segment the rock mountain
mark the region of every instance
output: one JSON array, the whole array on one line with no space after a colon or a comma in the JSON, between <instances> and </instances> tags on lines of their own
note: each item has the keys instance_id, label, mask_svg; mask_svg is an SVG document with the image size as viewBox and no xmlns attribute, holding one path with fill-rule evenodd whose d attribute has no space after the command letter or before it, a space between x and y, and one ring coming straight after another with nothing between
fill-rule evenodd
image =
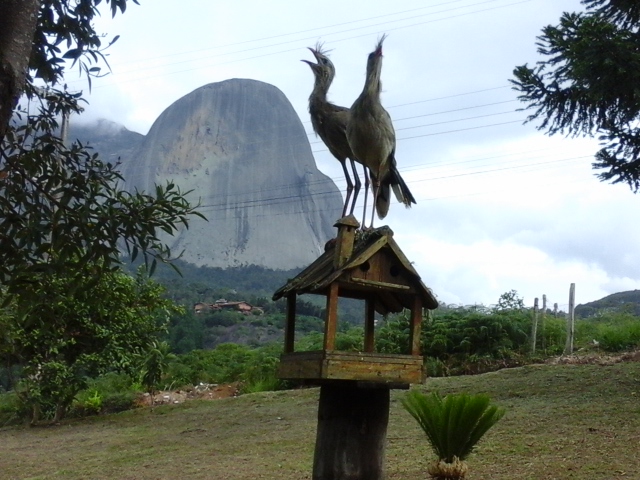
<instances>
[{"instance_id":1,"label":"rock mountain","mask_svg":"<svg viewBox=\"0 0 640 480\"><path fill-rule=\"evenodd\" d=\"M154 183L175 182L184 191L192 190L189 199L202 204L201 211L209 220L192 219L189 230L182 228L177 236L165 239L175 253L184 250L183 260L198 265L224 267L254 264L273 269L291 269L309 264L322 252L324 243L335 235L333 224L339 218L342 206L342 196L333 181L317 169L303 125L285 95L274 86L253 80L234 79L203 86L176 101L159 116L145 137L110 122L101 122L95 127L72 127L71 136L91 143L105 160L119 158L127 189L151 190Z\"/></svg>"}]
</instances>

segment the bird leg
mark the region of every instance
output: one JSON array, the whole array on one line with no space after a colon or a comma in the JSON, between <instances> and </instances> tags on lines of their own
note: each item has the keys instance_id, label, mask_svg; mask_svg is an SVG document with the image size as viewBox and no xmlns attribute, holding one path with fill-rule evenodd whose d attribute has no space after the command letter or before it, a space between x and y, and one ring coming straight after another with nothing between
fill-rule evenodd
<instances>
[{"instance_id":1,"label":"bird leg","mask_svg":"<svg viewBox=\"0 0 640 480\"><path fill-rule=\"evenodd\" d=\"M346 216L347 207L349 203L352 193L354 187L352 182L348 171L346 165L346 160L342 160L341 163L347 184L347 188L345 202L343 207L342 216L341 218ZM359 183L359 178L358 181Z\"/></svg>"},{"instance_id":2,"label":"bird leg","mask_svg":"<svg viewBox=\"0 0 640 480\"><path fill-rule=\"evenodd\" d=\"M355 185L354 190L354 195L350 210L348 215L352 215L357 202L358 197L361 186L361 182L358 174L357 173L355 162L352 158L350 161L353 173Z\"/></svg>"},{"instance_id":3,"label":"bird leg","mask_svg":"<svg viewBox=\"0 0 640 480\"><path fill-rule=\"evenodd\" d=\"M372 180L373 200L372 209L371 220L370 229L373 229L374 220L374 216L376 208L377 200L379 194L380 186L380 180L376 178L376 179Z\"/></svg>"},{"instance_id":4,"label":"bird leg","mask_svg":"<svg viewBox=\"0 0 640 480\"><path fill-rule=\"evenodd\" d=\"M365 228L367 200L370 182L369 179L369 172L366 166L363 165L363 169L365 181L364 191L365 189L363 212L362 228Z\"/></svg>"}]
</instances>

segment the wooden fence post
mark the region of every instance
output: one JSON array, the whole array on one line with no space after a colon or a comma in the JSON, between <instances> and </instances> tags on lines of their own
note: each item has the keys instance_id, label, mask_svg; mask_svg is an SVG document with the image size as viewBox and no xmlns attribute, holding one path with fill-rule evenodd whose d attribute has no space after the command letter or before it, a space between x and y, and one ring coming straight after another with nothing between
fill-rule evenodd
<instances>
[{"instance_id":1,"label":"wooden fence post","mask_svg":"<svg viewBox=\"0 0 640 480\"><path fill-rule=\"evenodd\" d=\"M531 354L535 353L536 347L537 330L538 322L538 298L535 298L534 302L533 315L532 331L531 338L532 336L531 343Z\"/></svg>"},{"instance_id":2,"label":"wooden fence post","mask_svg":"<svg viewBox=\"0 0 640 480\"><path fill-rule=\"evenodd\" d=\"M574 321L575 299L575 283L570 283L569 306L567 316L567 336L565 348L564 355L568 355L572 354L573 350L574 334Z\"/></svg>"},{"instance_id":3,"label":"wooden fence post","mask_svg":"<svg viewBox=\"0 0 640 480\"><path fill-rule=\"evenodd\" d=\"M545 324L547 305L547 298L546 294L543 294L542 299L541 321L542 337L542 348L546 355L546 341L545 328Z\"/></svg>"}]
</instances>

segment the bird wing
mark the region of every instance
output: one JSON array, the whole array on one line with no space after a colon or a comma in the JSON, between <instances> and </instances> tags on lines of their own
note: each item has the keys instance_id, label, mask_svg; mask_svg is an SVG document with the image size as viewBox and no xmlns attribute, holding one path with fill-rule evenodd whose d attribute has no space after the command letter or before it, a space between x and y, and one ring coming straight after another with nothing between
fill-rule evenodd
<instances>
[{"instance_id":1,"label":"bird wing","mask_svg":"<svg viewBox=\"0 0 640 480\"><path fill-rule=\"evenodd\" d=\"M380 111L377 116L381 119L379 123L381 140L385 157L380 167L379 174L381 178L385 178L396 165L395 154L396 144L395 131L390 116L386 110L380 105L379 107Z\"/></svg>"},{"instance_id":2,"label":"bird wing","mask_svg":"<svg viewBox=\"0 0 640 480\"><path fill-rule=\"evenodd\" d=\"M319 129L317 132L334 156L342 160L354 157L352 150L348 142L346 133L348 124L350 117L350 110L347 108L327 103L322 106L320 114L322 121L318 124Z\"/></svg>"}]
</instances>

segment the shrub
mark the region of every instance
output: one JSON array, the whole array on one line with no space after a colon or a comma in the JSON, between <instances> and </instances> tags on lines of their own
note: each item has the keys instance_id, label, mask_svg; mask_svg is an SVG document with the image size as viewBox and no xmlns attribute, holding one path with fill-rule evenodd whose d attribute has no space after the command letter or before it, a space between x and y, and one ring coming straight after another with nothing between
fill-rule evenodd
<instances>
[{"instance_id":1,"label":"shrub","mask_svg":"<svg viewBox=\"0 0 640 480\"><path fill-rule=\"evenodd\" d=\"M438 461L429 467L428 472L434 479L455 479L462 478L466 475L467 467L464 461L469 455L486 432L500 420L504 414L504 409L490 404L490 398L485 395L451 394L442 398L436 391L429 395L425 395L413 389L402 400L402 405L412 415L424 432L431 447L438 457Z\"/></svg>"},{"instance_id":2,"label":"shrub","mask_svg":"<svg viewBox=\"0 0 640 480\"><path fill-rule=\"evenodd\" d=\"M640 346L640 319L632 314L624 313L604 313L596 317L576 322L576 344L583 346L593 345L594 339L598 344L600 349L609 352L617 352L636 348Z\"/></svg>"},{"instance_id":3,"label":"shrub","mask_svg":"<svg viewBox=\"0 0 640 480\"><path fill-rule=\"evenodd\" d=\"M102 413L115 413L131 409L136 407L136 401L140 393L140 391L127 390L129 391L115 392L106 395L102 400Z\"/></svg>"},{"instance_id":4,"label":"shrub","mask_svg":"<svg viewBox=\"0 0 640 480\"><path fill-rule=\"evenodd\" d=\"M0 427L11 424L18 423L21 418L25 418L26 415L22 415L21 411L22 404L16 393L12 391L7 393L0 393Z\"/></svg>"},{"instance_id":5,"label":"shrub","mask_svg":"<svg viewBox=\"0 0 640 480\"><path fill-rule=\"evenodd\" d=\"M120 373L111 372L94 379L89 379L87 382L88 387L77 394L71 408L70 415L75 416L84 416L93 415L101 413L114 413L134 408L138 395L143 392L140 384L135 382L131 376Z\"/></svg>"}]
</instances>

